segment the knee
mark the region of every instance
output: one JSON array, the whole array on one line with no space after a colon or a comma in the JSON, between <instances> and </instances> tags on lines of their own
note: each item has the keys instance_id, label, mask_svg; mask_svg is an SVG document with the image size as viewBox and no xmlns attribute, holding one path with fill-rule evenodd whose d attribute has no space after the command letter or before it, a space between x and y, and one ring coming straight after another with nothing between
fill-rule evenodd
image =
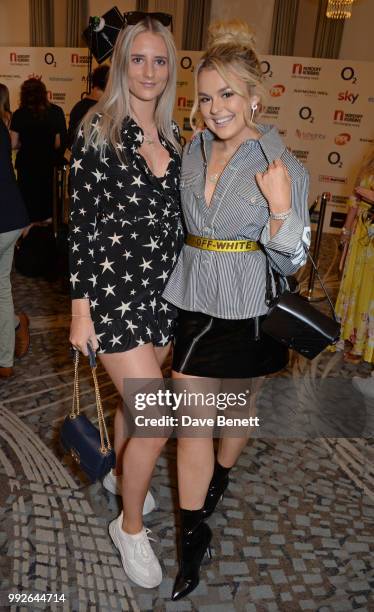
<instances>
[{"instance_id":1,"label":"knee","mask_svg":"<svg viewBox=\"0 0 374 612\"><path fill-rule=\"evenodd\" d=\"M182 437L178 439L178 455L183 454L187 455L193 458L199 457L201 454L205 454L211 450L213 451L213 442L212 438L193 438L188 437L184 438Z\"/></svg>"},{"instance_id":2,"label":"knee","mask_svg":"<svg viewBox=\"0 0 374 612\"><path fill-rule=\"evenodd\" d=\"M144 452L154 456L160 454L164 447L168 439L169 438L151 438L138 440L144 450Z\"/></svg>"}]
</instances>

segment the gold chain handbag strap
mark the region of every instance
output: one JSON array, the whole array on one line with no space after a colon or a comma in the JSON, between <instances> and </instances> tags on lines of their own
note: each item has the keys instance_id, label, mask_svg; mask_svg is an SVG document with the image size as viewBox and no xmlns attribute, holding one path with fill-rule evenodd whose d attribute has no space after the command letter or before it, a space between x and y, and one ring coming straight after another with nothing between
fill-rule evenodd
<instances>
[{"instance_id":1,"label":"gold chain handbag strap","mask_svg":"<svg viewBox=\"0 0 374 612\"><path fill-rule=\"evenodd\" d=\"M100 450L102 454L106 454L111 450L111 446L105 420L103 410L99 386L96 371L97 367L95 354L90 346L88 345L90 364L94 384L96 404L100 437ZM80 415L80 400L79 377L79 351L74 348L74 382L72 404L71 412L69 416L73 419Z\"/></svg>"},{"instance_id":2,"label":"gold chain handbag strap","mask_svg":"<svg viewBox=\"0 0 374 612\"><path fill-rule=\"evenodd\" d=\"M92 374L94 382L96 400L96 404L98 416L98 421L100 434L101 446L100 450L104 454L111 450L111 445L109 439L103 411L99 387L97 379L96 370L96 364L92 369Z\"/></svg>"},{"instance_id":3,"label":"gold chain handbag strap","mask_svg":"<svg viewBox=\"0 0 374 612\"><path fill-rule=\"evenodd\" d=\"M73 349L74 351L74 378L73 389L72 406L70 414L70 418L73 419L80 415L80 403L79 380L79 375L78 371L79 361L79 352L77 349Z\"/></svg>"}]
</instances>

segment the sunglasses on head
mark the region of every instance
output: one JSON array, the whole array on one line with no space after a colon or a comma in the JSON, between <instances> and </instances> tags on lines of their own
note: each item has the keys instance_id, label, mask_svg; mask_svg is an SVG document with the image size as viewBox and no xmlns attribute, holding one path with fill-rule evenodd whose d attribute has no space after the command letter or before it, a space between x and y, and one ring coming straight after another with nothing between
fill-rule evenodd
<instances>
[{"instance_id":1,"label":"sunglasses on head","mask_svg":"<svg viewBox=\"0 0 374 612\"><path fill-rule=\"evenodd\" d=\"M130 12L127 12L123 14L124 22L124 27L131 25L136 25L147 17L149 17L158 21L164 26L167 27L170 25L172 31L172 15L167 13L159 12L151 12L134 11Z\"/></svg>"}]
</instances>

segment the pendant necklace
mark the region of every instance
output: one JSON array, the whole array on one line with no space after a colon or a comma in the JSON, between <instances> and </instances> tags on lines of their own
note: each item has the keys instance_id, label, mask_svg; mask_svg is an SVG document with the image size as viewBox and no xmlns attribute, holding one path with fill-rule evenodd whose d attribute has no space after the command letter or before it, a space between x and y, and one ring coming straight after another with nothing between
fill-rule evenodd
<instances>
[{"instance_id":1,"label":"pendant necklace","mask_svg":"<svg viewBox=\"0 0 374 612\"><path fill-rule=\"evenodd\" d=\"M222 170L210 175L208 175L208 179L210 183L216 184L218 181L222 173ZM219 165L223 168L228 162L230 158L225 158L223 161L219 162Z\"/></svg>"},{"instance_id":2,"label":"pendant necklace","mask_svg":"<svg viewBox=\"0 0 374 612\"><path fill-rule=\"evenodd\" d=\"M217 182L220 175L219 173L215 173L217 174L209 175L208 174L208 179L211 183L215 184Z\"/></svg>"},{"instance_id":3,"label":"pendant necklace","mask_svg":"<svg viewBox=\"0 0 374 612\"><path fill-rule=\"evenodd\" d=\"M155 141L153 137L148 133L143 130L144 134L143 142L148 145L154 145L155 143Z\"/></svg>"},{"instance_id":4,"label":"pendant necklace","mask_svg":"<svg viewBox=\"0 0 374 612\"><path fill-rule=\"evenodd\" d=\"M143 144L152 145L156 143L155 137L152 136L150 132L148 132L142 127L141 123L138 118L134 111L133 112L134 116L137 122L143 133Z\"/></svg>"}]
</instances>

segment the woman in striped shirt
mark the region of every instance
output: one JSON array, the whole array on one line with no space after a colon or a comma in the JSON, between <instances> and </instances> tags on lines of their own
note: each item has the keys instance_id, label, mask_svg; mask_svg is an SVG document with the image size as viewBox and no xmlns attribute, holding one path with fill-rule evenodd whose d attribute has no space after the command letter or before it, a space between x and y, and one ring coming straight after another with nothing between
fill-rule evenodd
<instances>
[{"instance_id":1,"label":"woman in striped shirt","mask_svg":"<svg viewBox=\"0 0 374 612\"><path fill-rule=\"evenodd\" d=\"M268 310L265 301L266 256L273 268L285 276L293 273L305 262L310 233L307 199L308 175L303 166L288 152L275 127L255 123L262 96L260 64L253 47L252 33L242 21L211 26L209 47L196 68L196 97L192 112L192 125L205 127L185 150L182 163L181 186L182 204L187 231L186 241L163 295L179 309L178 329L173 359L173 378L186 390L202 392L199 399L212 392L222 399L222 389L235 390L226 379L240 379L242 391L246 393L251 386L250 379L278 371L287 365L288 354L285 348L261 332L261 322ZM229 472L237 460L248 439L248 428L238 437L221 437L216 460L213 447L214 426L208 422L203 423L198 417L216 417L216 408L222 407L217 402L213 407L206 404L191 408L179 419L178 460L179 497L181 509L181 564L174 586L172 598L176 600L191 592L198 585L200 563L209 545L212 533L204 519L210 516L228 484ZM187 437L183 424L191 424L189 417L196 417L195 427Z\"/></svg>"}]
</instances>

